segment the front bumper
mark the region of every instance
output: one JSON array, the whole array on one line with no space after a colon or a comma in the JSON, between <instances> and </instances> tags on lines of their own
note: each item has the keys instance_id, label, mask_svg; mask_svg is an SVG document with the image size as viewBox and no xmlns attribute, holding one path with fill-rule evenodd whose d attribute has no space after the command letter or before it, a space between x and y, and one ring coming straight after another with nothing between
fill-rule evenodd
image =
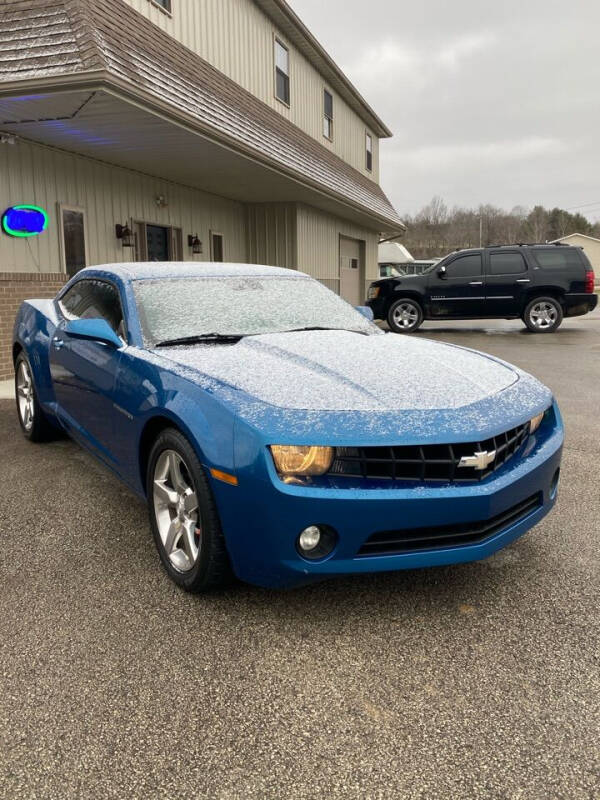
<instances>
[{"instance_id":1,"label":"front bumper","mask_svg":"<svg viewBox=\"0 0 600 800\"><path fill-rule=\"evenodd\" d=\"M388 300L384 295L376 298L366 300L365 305L371 309L374 315L374 319L385 320L387 316L387 310Z\"/></svg>"},{"instance_id":2,"label":"front bumper","mask_svg":"<svg viewBox=\"0 0 600 800\"><path fill-rule=\"evenodd\" d=\"M556 407L556 425L548 432L531 437L522 454L518 454L491 476L478 484L442 485L422 484L418 486L359 490L308 487L284 484L276 475L272 463L268 476L260 477L256 467L240 471L238 486L213 485L234 570L241 580L266 587L281 588L296 586L336 575L389 571L476 561L485 558L513 541L539 522L552 508L556 499L555 478L560 465L564 430ZM476 522L496 517L537 493L541 504L531 513L481 542L387 555L358 556L359 549L374 532ZM331 556L313 563L301 557L296 550L296 539L302 530L312 524L331 526L338 534L337 544Z\"/></svg>"}]
</instances>

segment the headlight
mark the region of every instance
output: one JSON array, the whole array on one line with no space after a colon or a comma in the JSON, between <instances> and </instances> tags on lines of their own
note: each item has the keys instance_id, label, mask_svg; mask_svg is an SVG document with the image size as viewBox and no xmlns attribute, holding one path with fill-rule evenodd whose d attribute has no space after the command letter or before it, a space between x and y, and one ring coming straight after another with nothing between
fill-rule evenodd
<instances>
[{"instance_id":1,"label":"headlight","mask_svg":"<svg viewBox=\"0 0 600 800\"><path fill-rule=\"evenodd\" d=\"M380 287L372 286L371 286L368 291L367 299L376 299L378 296L380 291Z\"/></svg>"},{"instance_id":2,"label":"headlight","mask_svg":"<svg viewBox=\"0 0 600 800\"><path fill-rule=\"evenodd\" d=\"M270 447L277 471L281 475L324 475L329 469L333 460L333 448L322 446L276 445Z\"/></svg>"},{"instance_id":3,"label":"headlight","mask_svg":"<svg viewBox=\"0 0 600 800\"><path fill-rule=\"evenodd\" d=\"M546 412L542 412L530 420L530 433L533 434L540 426L545 416Z\"/></svg>"}]
</instances>

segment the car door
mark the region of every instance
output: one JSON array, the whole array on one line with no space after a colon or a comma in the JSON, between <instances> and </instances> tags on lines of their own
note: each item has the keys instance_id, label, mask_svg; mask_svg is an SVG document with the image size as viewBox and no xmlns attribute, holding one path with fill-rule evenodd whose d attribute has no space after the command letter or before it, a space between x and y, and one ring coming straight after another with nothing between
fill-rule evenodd
<instances>
[{"instance_id":1,"label":"car door","mask_svg":"<svg viewBox=\"0 0 600 800\"><path fill-rule=\"evenodd\" d=\"M121 302L116 286L106 281L83 279L74 284L57 302L60 322L50 343L50 366L57 405L58 414L71 433L92 449L113 467L116 461L114 453L115 419L114 395L122 351L100 342L78 339L69 336L65 328L69 320L80 318L104 318L121 337L125 339L125 332Z\"/></svg>"},{"instance_id":2,"label":"car door","mask_svg":"<svg viewBox=\"0 0 600 800\"><path fill-rule=\"evenodd\" d=\"M430 313L433 318L440 317L448 317L461 318L482 316L485 301L484 279L481 253L460 253L446 260L431 272L428 281L428 296Z\"/></svg>"},{"instance_id":3,"label":"car door","mask_svg":"<svg viewBox=\"0 0 600 800\"><path fill-rule=\"evenodd\" d=\"M528 288L532 281L532 276L523 252L516 248L511 250L488 251L485 267L486 277L486 316L501 317L520 316Z\"/></svg>"}]
</instances>

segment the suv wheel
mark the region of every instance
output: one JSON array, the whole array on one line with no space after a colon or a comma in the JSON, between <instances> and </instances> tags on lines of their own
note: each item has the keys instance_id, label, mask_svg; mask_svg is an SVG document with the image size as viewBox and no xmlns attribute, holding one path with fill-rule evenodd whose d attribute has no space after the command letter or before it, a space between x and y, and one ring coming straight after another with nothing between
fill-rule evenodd
<instances>
[{"instance_id":1,"label":"suv wheel","mask_svg":"<svg viewBox=\"0 0 600 800\"><path fill-rule=\"evenodd\" d=\"M409 333L418 329L422 323L423 319L423 312L419 303L411 298L400 298L392 304L389 310L387 320L391 330L398 333Z\"/></svg>"},{"instance_id":2,"label":"suv wheel","mask_svg":"<svg viewBox=\"0 0 600 800\"><path fill-rule=\"evenodd\" d=\"M563 319L563 310L559 301L552 297L539 297L532 300L526 307L523 317L525 324L530 331L537 333L549 333L555 331L560 325Z\"/></svg>"}]
</instances>

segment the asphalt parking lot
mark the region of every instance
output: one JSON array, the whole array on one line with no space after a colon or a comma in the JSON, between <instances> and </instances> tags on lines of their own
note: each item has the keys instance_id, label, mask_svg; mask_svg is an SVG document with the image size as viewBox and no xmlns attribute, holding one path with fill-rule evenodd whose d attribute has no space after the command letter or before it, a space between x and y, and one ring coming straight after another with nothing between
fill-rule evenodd
<instances>
[{"instance_id":1,"label":"asphalt parking lot","mask_svg":"<svg viewBox=\"0 0 600 800\"><path fill-rule=\"evenodd\" d=\"M148 528L145 507L69 440L33 446L21 438L12 401L0 401L0 533L0 794L1 798L530 798L600 799L600 312L568 322L554 336L529 335L519 322L426 323L420 334L493 353L534 373L553 389L561 405L567 429L560 496L555 512L519 541L487 561L468 565L348 579L284 593L237 585L218 595L188 596L171 584L162 570Z\"/></svg>"}]
</instances>

